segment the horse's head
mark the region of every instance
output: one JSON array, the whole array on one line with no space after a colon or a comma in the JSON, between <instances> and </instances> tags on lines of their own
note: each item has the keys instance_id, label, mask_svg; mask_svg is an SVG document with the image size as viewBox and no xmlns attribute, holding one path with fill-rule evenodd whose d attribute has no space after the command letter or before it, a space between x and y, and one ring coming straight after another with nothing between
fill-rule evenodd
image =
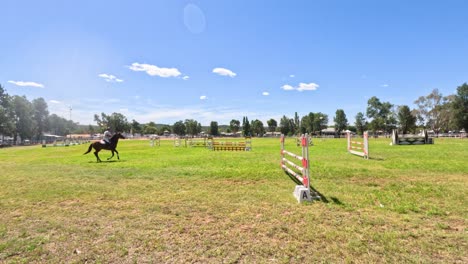
<instances>
[{"instance_id":1,"label":"horse's head","mask_svg":"<svg viewBox=\"0 0 468 264\"><path fill-rule=\"evenodd\" d=\"M118 139L125 139L125 137L119 132L118 132L112 136L111 141L118 141Z\"/></svg>"}]
</instances>

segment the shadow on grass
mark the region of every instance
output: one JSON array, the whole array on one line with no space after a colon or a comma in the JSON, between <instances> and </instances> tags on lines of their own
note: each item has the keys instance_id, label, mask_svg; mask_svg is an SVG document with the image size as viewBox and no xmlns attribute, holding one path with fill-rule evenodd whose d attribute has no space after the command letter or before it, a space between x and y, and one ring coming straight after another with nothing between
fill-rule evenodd
<instances>
[{"instance_id":1,"label":"shadow on grass","mask_svg":"<svg viewBox=\"0 0 468 264\"><path fill-rule=\"evenodd\" d=\"M325 203L329 203L329 201L325 195L324 195L316 189L313 186L309 185L311 192L312 192L318 195L320 198L319 200ZM302 185L302 181L301 183L297 178L292 175L288 174L290 173L285 172L286 175L288 175L288 177L298 185Z\"/></svg>"},{"instance_id":2,"label":"shadow on grass","mask_svg":"<svg viewBox=\"0 0 468 264\"><path fill-rule=\"evenodd\" d=\"M125 162L125 160L102 160L101 162L93 161L88 161L88 163L104 164L110 163L121 162Z\"/></svg>"},{"instance_id":3,"label":"shadow on grass","mask_svg":"<svg viewBox=\"0 0 468 264\"><path fill-rule=\"evenodd\" d=\"M338 198L334 197L330 197L330 198L333 202L333 203L342 206L340 205L344 205Z\"/></svg>"}]
</instances>

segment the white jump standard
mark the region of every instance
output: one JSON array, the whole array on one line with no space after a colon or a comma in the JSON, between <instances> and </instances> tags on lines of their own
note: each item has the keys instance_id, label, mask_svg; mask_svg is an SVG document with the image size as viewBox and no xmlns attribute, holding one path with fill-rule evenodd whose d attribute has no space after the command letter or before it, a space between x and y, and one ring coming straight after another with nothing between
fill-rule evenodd
<instances>
[{"instance_id":1,"label":"white jump standard","mask_svg":"<svg viewBox=\"0 0 468 264\"><path fill-rule=\"evenodd\" d=\"M349 131L347 134L347 149L349 153L360 156L364 157L365 159L369 159L369 152L368 137L368 133L366 130L363 135L363 142L353 141L351 141L351 134Z\"/></svg>"},{"instance_id":2,"label":"white jump standard","mask_svg":"<svg viewBox=\"0 0 468 264\"><path fill-rule=\"evenodd\" d=\"M160 140L159 136L154 137L154 136L150 138L150 146L152 147L156 146L160 146Z\"/></svg>"},{"instance_id":3,"label":"white jump standard","mask_svg":"<svg viewBox=\"0 0 468 264\"><path fill-rule=\"evenodd\" d=\"M301 136L302 156L297 155L286 150L285 151L284 144L285 139L284 135L281 135L280 144L281 142L281 168L290 175L293 176L303 184L301 185L297 185L293 194L299 202L306 201L310 201L313 199L320 199L319 195L311 196L310 185L310 180L309 153L308 148L309 144L307 134ZM302 166L300 166L289 160L285 156L285 154L296 159L300 161ZM299 173L290 168L291 167L301 172Z\"/></svg>"},{"instance_id":4,"label":"white jump standard","mask_svg":"<svg viewBox=\"0 0 468 264\"><path fill-rule=\"evenodd\" d=\"M187 147L187 139L185 138L176 137L174 140L174 147Z\"/></svg>"}]
</instances>

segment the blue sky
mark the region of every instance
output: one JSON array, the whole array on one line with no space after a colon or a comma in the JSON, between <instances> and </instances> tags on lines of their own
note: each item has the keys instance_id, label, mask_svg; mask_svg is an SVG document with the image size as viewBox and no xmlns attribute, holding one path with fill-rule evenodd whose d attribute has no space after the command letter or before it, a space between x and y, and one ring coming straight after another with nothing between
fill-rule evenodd
<instances>
[{"instance_id":1,"label":"blue sky","mask_svg":"<svg viewBox=\"0 0 468 264\"><path fill-rule=\"evenodd\" d=\"M352 124L357 112L365 112L368 100L372 95L396 105L413 105L414 100L436 88L444 95L454 94L457 86L468 81L468 23L466 16L468 1L348 1L344 0L302 1L187 1L183 0L161 1L47 1L1 0L0 45L0 82L10 94L26 95L29 100L42 96L48 103L50 112L69 118L69 107L72 106L72 119L83 124L93 124L93 114L119 112L142 123L151 121L170 124L190 117L207 126L212 121L227 125L231 119L242 120L243 116L264 121L284 115L293 117L295 112L302 116L310 112L328 113L331 124L337 109L343 109Z\"/></svg>"}]
</instances>

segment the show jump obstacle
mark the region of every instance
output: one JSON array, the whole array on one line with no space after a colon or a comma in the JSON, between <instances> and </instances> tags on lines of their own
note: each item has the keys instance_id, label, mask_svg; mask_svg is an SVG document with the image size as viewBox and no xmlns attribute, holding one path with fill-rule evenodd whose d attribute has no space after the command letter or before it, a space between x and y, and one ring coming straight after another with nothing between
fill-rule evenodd
<instances>
[{"instance_id":1,"label":"show jump obstacle","mask_svg":"<svg viewBox=\"0 0 468 264\"><path fill-rule=\"evenodd\" d=\"M368 146L369 148L368 141L368 133L366 130L363 135L363 142L353 141L351 139L351 134L349 131L347 134L347 148L349 153L360 156L364 157L365 159L369 159L369 151Z\"/></svg>"},{"instance_id":2,"label":"show jump obstacle","mask_svg":"<svg viewBox=\"0 0 468 264\"><path fill-rule=\"evenodd\" d=\"M186 147L187 145L187 139L185 138L176 137L174 140L174 147Z\"/></svg>"},{"instance_id":3,"label":"show jump obstacle","mask_svg":"<svg viewBox=\"0 0 468 264\"><path fill-rule=\"evenodd\" d=\"M422 135L398 135L397 129L396 131L395 128L392 132L392 145L415 145L430 144L434 144L434 142L433 138L428 137L428 135L427 130L423 130Z\"/></svg>"},{"instance_id":4,"label":"show jump obstacle","mask_svg":"<svg viewBox=\"0 0 468 264\"><path fill-rule=\"evenodd\" d=\"M187 139L187 143L188 147L209 147L210 143L211 145L211 141L209 141L207 137L202 137L204 138L191 138Z\"/></svg>"},{"instance_id":5,"label":"show jump obstacle","mask_svg":"<svg viewBox=\"0 0 468 264\"><path fill-rule=\"evenodd\" d=\"M233 142L215 141L213 140L211 144L211 149L214 151L250 151L252 150L251 137L245 137L245 141L239 142Z\"/></svg>"},{"instance_id":6,"label":"show jump obstacle","mask_svg":"<svg viewBox=\"0 0 468 264\"><path fill-rule=\"evenodd\" d=\"M296 146L299 146L297 147L301 146L301 140L302 136L300 136L296 138ZM307 138L309 146L313 146L312 136L311 138L310 134Z\"/></svg>"},{"instance_id":7,"label":"show jump obstacle","mask_svg":"<svg viewBox=\"0 0 468 264\"><path fill-rule=\"evenodd\" d=\"M160 146L160 137L158 136L154 136L150 138L150 146L152 147L156 146Z\"/></svg>"},{"instance_id":8,"label":"show jump obstacle","mask_svg":"<svg viewBox=\"0 0 468 264\"><path fill-rule=\"evenodd\" d=\"M301 182L302 182L302 185L297 185L294 190L293 194L299 202L307 201L311 201L313 199L321 199L316 193L312 198L310 187L310 171L309 148L308 150L309 145L308 138L307 134L301 136L302 156L297 155L286 150L285 149L285 137L282 133L280 141L281 147L281 168L287 173L291 176L293 176ZM301 166L287 159L285 155L292 157L301 162ZM292 169L293 168L299 171L299 173Z\"/></svg>"}]
</instances>

